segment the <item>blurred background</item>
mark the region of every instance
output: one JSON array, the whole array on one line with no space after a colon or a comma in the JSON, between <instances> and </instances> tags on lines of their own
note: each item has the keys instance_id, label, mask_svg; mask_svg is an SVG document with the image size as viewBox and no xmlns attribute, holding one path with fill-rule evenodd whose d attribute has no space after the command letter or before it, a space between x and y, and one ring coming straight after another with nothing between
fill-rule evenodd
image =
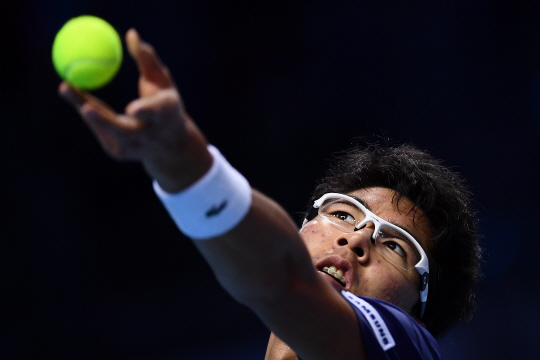
<instances>
[{"instance_id":1,"label":"blurred background","mask_svg":"<svg viewBox=\"0 0 540 360\"><path fill-rule=\"evenodd\" d=\"M473 0L394 2L290 1L286 2L105 0L2 1L1 6L3 35L0 140L2 155L0 271L1 296L0 359L263 359L269 332L249 310L229 299L190 242L179 233L152 192L151 181L138 164L116 162L106 156L74 111L57 96L59 80L52 66L50 51L55 34L69 18L87 13L105 18L122 34L132 26L155 47L175 77L189 111L210 140L259 189L279 202L298 221L317 179L322 177L335 152L350 147L360 136L370 141L390 138L390 143L410 142L440 158L465 177L474 194L485 251L484 278L478 289L476 318L470 323L457 328L439 340L445 359L535 359L540 354L538 296L539 212L540 104L540 2L528 0ZM138 73L128 55L113 83L94 93L120 111L136 96Z\"/></svg>"}]
</instances>

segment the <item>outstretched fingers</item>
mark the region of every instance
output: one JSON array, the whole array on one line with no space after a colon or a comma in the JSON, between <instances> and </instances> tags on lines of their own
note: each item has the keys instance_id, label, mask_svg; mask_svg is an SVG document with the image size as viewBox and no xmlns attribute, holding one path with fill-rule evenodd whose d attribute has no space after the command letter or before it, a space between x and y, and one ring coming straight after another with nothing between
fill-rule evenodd
<instances>
[{"instance_id":1,"label":"outstretched fingers","mask_svg":"<svg viewBox=\"0 0 540 360\"><path fill-rule=\"evenodd\" d=\"M102 101L86 92L78 89L64 82L60 84L59 91L60 96L73 106L83 119L87 126L91 129L106 152L116 158L131 158L129 146L125 145L130 142L134 134L146 125L143 121L132 116L120 115Z\"/></svg>"},{"instance_id":2,"label":"outstretched fingers","mask_svg":"<svg viewBox=\"0 0 540 360\"><path fill-rule=\"evenodd\" d=\"M65 99L68 103L72 105L81 116L86 119L91 115L91 118L98 119L105 124L126 131L132 131L137 130L144 126L144 123L140 120L136 118L123 116L118 115L115 111L104 102L85 91L76 88L66 82L62 82L59 87L59 93L61 97Z\"/></svg>"}]
</instances>

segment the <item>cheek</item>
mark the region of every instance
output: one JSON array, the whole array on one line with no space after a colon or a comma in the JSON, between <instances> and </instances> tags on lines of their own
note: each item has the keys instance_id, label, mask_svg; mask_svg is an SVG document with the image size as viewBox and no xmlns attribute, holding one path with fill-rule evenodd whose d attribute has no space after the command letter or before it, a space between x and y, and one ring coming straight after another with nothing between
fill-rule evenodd
<instances>
[{"instance_id":1,"label":"cheek","mask_svg":"<svg viewBox=\"0 0 540 360\"><path fill-rule=\"evenodd\" d=\"M374 260L372 265L364 275L363 278L363 282L364 288L367 293L386 301L392 302L393 303L400 286L399 282L392 273L392 272L383 265L387 265L379 260Z\"/></svg>"},{"instance_id":2,"label":"cheek","mask_svg":"<svg viewBox=\"0 0 540 360\"><path fill-rule=\"evenodd\" d=\"M310 254L313 256L327 249L331 248L332 244L333 234L331 230L325 229L318 221L314 220L305 225L299 232Z\"/></svg>"},{"instance_id":3,"label":"cheek","mask_svg":"<svg viewBox=\"0 0 540 360\"><path fill-rule=\"evenodd\" d=\"M366 295L378 298L394 304L408 311L419 300L419 293L415 290L414 285L401 273L391 268L387 267L385 263L377 260L375 266L371 266L369 273L365 274L362 285Z\"/></svg>"}]
</instances>

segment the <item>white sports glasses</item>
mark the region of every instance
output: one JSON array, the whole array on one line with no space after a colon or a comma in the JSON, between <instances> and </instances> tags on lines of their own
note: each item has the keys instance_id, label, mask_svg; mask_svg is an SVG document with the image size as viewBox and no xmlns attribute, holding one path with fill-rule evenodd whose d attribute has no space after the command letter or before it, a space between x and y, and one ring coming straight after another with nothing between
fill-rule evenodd
<instances>
[{"instance_id":1,"label":"white sports glasses","mask_svg":"<svg viewBox=\"0 0 540 360\"><path fill-rule=\"evenodd\" d=\"M303 226L317 215L326 220L344 232L352 232L362 229L370 222L374 224L374 229L371 241L375 248L391 263L406 271L416 268L420 276L420 298L421 304L420 319L423 315L427 299L428 291L429 261L426 254L422 247L414 237L405 230L391 223L384 220L373 213L357 200L347 195L336 193L327 193L314 202L313 208L303 222Z\"/></svg>"}]
</instances>

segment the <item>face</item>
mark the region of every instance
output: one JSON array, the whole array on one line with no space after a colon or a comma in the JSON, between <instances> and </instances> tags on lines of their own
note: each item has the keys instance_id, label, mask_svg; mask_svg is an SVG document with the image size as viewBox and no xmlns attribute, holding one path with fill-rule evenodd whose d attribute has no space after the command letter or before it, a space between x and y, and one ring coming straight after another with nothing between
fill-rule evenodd
<instances>
[{"instance_id":1,"label":"face","mask_svg":"<svg viewBox=\"0 0 540 360\"><path fill-rule=\"evenodd\" d=\"M358 295L378 298L394 304L409 313L419 300L420 277L417 269L404 270L392 263L375 248L371 241L374 229L373 223L368 223L366 227L353 232L345 232L319 216L317 216L303 226L300 232L318 272L338 290L344 289ZM399 201L399 208L393 200L395 191L386 188L374 187L351 192L346 194L360 199L375 214L385 220L406 229L420 244L429 257L427 242L431 235L430 225L428 219L422 216L421 210L413 208L413 203L405 197ZM327 274L322 272L322 268L334 266L343 273L344 286Z\"/></svg>"}]
</instances>

